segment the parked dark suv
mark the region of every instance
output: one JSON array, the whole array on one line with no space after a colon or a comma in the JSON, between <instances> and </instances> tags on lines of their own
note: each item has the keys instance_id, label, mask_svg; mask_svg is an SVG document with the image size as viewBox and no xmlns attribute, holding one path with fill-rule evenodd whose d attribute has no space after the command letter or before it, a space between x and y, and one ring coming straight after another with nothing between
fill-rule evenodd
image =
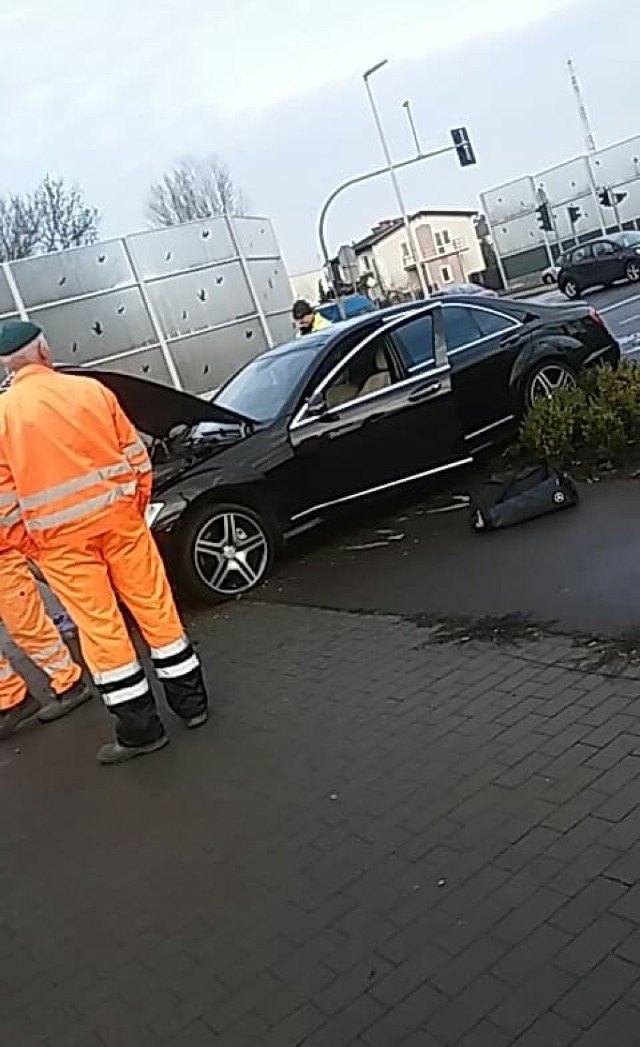
<instances>
[{"instance_id":1,"label":"parked dark suv","mask_svg":"<svg viewBox=\"0 0 640 1047\"><path fill-rule=\"evenodd\" d=\"M558 276L558 287L568 298L575 299L584 291L595 286L609 286L620 279L635 282L640 281L640 231L623 231L587 242L570 249L559 259L560 269Z\"/></svg>"}]
</instances>

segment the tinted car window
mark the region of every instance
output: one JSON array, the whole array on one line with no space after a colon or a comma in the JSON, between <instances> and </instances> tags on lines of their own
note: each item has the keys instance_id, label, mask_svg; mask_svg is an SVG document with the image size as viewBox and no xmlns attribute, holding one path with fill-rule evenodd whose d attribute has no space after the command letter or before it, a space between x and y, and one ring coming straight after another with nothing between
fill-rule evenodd
<instances>
[{"instance_id":1,"label":"tinted car window","mask_svg":"<svg viewBox=\"0 0 640 1047\"><path fill-rule=\"evenodd\" d=\"M478 311L465 306L448 306L443 309L444 317L444 328L448 350L452 351L460 348L483 337L482 333L476 319Z\"/></svg>"},{"instance_id":2,"label":"tinted car window","mask_svg":"<svg viewBox=\"0 0 640 1047\"><path fill-rule=\"evenodd\" d=\"M592 257L592 250L590 245L583 245L583 246L576 248L571 255L571 262L574 263L581 262Z\"/></svg>"},{"instance_id":3,"label":"tinted car window","mask_svg":"<svg viewBox=\"0 0 640 1047\"><path fill-rule=\"evenodd\" d=\"M406 324L393 332L393 337L405 364L409 368L429 363L435 360L433 321L432 316L428 314Z\"/></svg>"},{"instance_id":4,"label":"tinted car window","mask_svg":"<svg viewBox=\"0 0 640 1047\"><path fill-rule=\"evenodd\" d=\"M593 252L596 258L614 254L615 250L613 244L606 242L601 242L593 244Z\"/></svg>"},{"instance_id":5,"label":"tinted car window","mask_svg":"<svg viewBox=\"0 0 640 1047\"><path fill-rule=\"evenodd\" d=\"M226 384L214 401L219 404L258 422L269 422L276 418L282 410L324 346L329 336L329 331L314 335L309 335L274 352L264 354L251 361Z\"/></svg>"},{"instance_id":6,"label":"tinted car window","mask_svg":"<svg viewBox=\"0 0 640 1047\"><path fill-rule=\"evenodd\" d=\"M516 321L510 318L492 311L481 309L473 310L474 314L474 318L480 328L483 337L500 334L516 325Z\"/></svg>"},{"instance_id":7,"label":"tinted car window","mask_svg":"<svg viewBox=\"0 0 640 1047\"><path fill-rule=\"evenodd\" d=\"M385 388L395 381L390 360L386 335L374 339L349 359L327 386L324 392L325 402L329 408L335 408Z\"/></svg>"}]
</instances>

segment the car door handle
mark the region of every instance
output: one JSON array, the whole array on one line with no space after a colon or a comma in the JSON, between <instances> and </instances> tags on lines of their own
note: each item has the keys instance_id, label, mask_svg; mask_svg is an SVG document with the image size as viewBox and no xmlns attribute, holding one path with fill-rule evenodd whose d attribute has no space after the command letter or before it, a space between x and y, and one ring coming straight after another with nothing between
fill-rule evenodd
<instances>
[{"instance_id":1,"label":"car door handle","mask_svg":"<svg viewBox=\"0 0 640 1047\"><path fill-rule=\"evenodd\" d=\"M421 386L412 392L409 397L409 401L413 403L419 402L432 396L442 390L442 382L439 380L433 380L424 385Z\"/></svg>"}]
</instances>

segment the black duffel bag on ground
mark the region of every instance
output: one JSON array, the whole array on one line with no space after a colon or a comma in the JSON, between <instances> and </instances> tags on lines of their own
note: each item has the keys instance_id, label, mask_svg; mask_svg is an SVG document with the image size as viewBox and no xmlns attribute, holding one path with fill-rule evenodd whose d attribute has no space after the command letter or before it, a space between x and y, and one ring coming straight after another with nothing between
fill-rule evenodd
<instances>
[{"instance_id":1,"label":"black duffel bag on ground","mask_svg":"<svg viewBox=\"0 0 640 1047\"><path fill-rule=\"evenodd\" d=\"M543 464L512 471L491 477L483 486L478 495L472 502L471 515L471 525L475 531L488 531L512 526L558 510L574 507L578 502L578 491L575 483L569 475Z\"/></svg>"}]
</instances>

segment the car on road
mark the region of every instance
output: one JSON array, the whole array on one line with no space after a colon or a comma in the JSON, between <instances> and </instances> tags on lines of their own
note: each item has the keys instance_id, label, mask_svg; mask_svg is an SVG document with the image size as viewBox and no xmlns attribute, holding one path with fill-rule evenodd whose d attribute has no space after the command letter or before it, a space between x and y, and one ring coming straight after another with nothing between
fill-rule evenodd
<instances>
[{"instance_id":1,"label":"car on road","mask_svg":"<svg viewBox=\"0 0 640 1047\"><path fill-rule=\"evenodd\" d=\"M358 294L356 295L349 295L342 298L342 306L345 319L350 319L366 313L375 311L376 307L372 300L365 295ZM331 301L315 307L314 312L318 313L331 323L339 323L342 319L339 304L335 301Z\"/></svg>"},{"instance_id":2,"label":"car on road","mask_svg":"<svg viewBox=\"0 0 640 1047\"><path fill-rule=\"evenodd\" d=\"M442 297L466 295L464 296L474 295L488 297L497 297L497 292L491 289L478 284L470 283L462 283L448 285L433 293L431 297L437 298Z\"/></svg>"},{"instance_id":3,"label":"car on road","mask_svg":"<svg viewBox=\"0 0 640 1047\"><path fill-rule=\"evenodd\" d=\"M546 285L553 285L557 283L559 273L561 264L562 264L560 259L558 259L558 264L548 266L541 274L542 283Z\"/></svg>"},{"instance_id":4,"label":"car on road","mask_svg":"<svg viewBox=\"0 0 640 1047\"><path fill-rule=\"evenodd\" d=\"M615 233L580 244L565 253L562 258L558 275L558 287L570 300L579 297L585 290L599 286L607 287L620 280L636 283L640 280L640 233L634 230Z\"/></svg>"},{"instance_id":5,"label":"car on road","mask_svg":"<svg viewBox=\"0 0 640 1047\"><path fill-rule=\"evenodd\" d=\"M266 578L284 541L322 521L336 509L469 465L477 454L510 434L533 401L572 383L581 368L619 360L619 346L595 310L581 304L556 305L472 296L415 303L373 313L271 349L247 363L210 401L137 377L110 371L82 370L111 388L147 442L154 467L154 486L148 519L173 574L188 592L215 602L247 592Z\"/></svg>"}]
</instances>

